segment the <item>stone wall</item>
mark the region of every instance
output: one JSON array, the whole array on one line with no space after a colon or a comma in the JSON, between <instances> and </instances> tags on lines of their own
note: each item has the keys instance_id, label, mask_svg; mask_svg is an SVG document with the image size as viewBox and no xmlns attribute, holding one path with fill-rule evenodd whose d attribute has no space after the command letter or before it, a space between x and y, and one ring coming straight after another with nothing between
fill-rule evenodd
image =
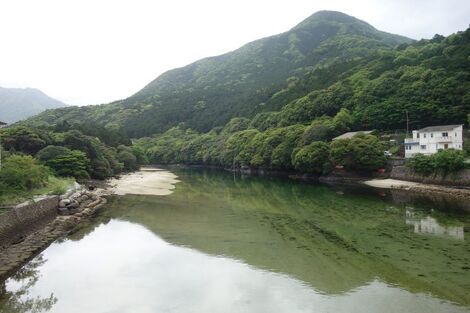
<instances>
[{"instance_id":1,"label":"stone wall","mask_svg":"<svg viewBox=\"0 0 470 313\"><path fill-rule=\"evenodd\" d=\"M463 186L470 187L470 170L468 169L460 171L454 174L449 174L445 176L438 174L432 174L427 176L415 173L414 171L409 168L405 166L395 166L391 172L390 177L394 179L411 181L425 183L430 184L434 184L450 186Z\"/></svg>"},{"instance_id":2,"label":"stone wall","mask_svg":"<svg viewBox=\"0 0 470 313\"><path fill-rule=\"evenodd\" d=\"M48 196L20 204L9 210L0 214L0 250L10 245L23 240L26 236L50 222L57 216L57 210L59 202L59 196Z\"/></svg>"}]
</instances>

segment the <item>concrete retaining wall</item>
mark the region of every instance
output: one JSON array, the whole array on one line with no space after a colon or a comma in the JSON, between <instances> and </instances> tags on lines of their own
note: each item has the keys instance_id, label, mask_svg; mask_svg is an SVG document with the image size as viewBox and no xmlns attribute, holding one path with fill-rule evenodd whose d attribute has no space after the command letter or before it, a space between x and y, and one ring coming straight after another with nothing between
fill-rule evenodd
<instances>
[{"instance_id":1,"label":"concrete retaining wall","mask_svg":"<svg viewBox=\"0 0 470 313\"><path fill-rule=\"evenodd\" d=\"M59 196L49 196L23 203L1 214L0 215L0 249L4 248L12 244L20 241L29 234L50 222L57 216L57 211L59 200Z\"/></svg>"},{"instance_id":2,"label":"concrete retaining wall","mask_svg":"<svg viewBox=\"0 0 470 313\"><path fill-rule=\"evenodd\" d=\"M405 166L397 166L392 169L390 176L391 178L395 179L411 181L432 184L452 186L465 186L470 187L470 170L466 169L458 172L454 174L449 174L445 176L438 174L434 175L434 174L427 176L415 173L414 171L409 168Z\"/></svg>"}]
</instances>

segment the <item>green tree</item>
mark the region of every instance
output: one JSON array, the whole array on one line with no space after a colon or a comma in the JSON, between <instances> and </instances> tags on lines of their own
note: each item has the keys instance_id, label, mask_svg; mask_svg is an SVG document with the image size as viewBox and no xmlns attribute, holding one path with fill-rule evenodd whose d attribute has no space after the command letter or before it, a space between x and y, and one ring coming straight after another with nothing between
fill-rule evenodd
<instances>
[{"instance_id":1,"label":"green tree","mask_svg":"<svg viewBox=\"0 0 470 313\"><path fill-rule=\"evenodd\" d=\"M56 156L47 160L46 165L53 169L56 174L62 176L68 177L83 178L89 178L88 170L89 170L90 161L84 152L76 150L70 150L69 153Z\"/></svg>"},{"instance_id":2,"label":"green tree","mask_svg":"<svg viewBox=\"0 0 470 313\"><path fill-rule=\"evenodd\" d=\"M324 142L318 141L310 144L294 152L293 163L294 167L298 170L304 172L308 172L317 174L321 174L323 170L328 162L329 158L330 148L328 144Z\"/></svg>"},{"instance_id":3,"label":"green tree","mask_svg":"<svg viewBox=\"0 0 470 313\"><path fill-rule=\"evenodd\" d=\"M384 147L383 145L376 136L370 135L359 134L350 139L342 139L333 141L331 145L331 151L330 155L331 159L335 165L342 165L351 170L375 170L385 165L386 161L384 154Z\"/></svg>"}]
</instances>

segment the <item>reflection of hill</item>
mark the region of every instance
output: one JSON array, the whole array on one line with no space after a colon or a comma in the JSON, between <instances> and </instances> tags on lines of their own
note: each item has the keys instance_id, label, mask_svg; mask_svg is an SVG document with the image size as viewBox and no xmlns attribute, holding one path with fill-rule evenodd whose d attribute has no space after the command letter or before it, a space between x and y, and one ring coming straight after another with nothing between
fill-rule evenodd
<instances>
[{"instance_id":1,"label":"reflection of hill","mask_svg":"<svg viewBox=\"0 0 470 313\"><path fill-rule=\"evenodd\" d=\"M103 213L110 217L122 219L142 224L166 240L177 245L189 246L204 252L216 255L226 255L259 267L288 274L309 283L317 290L333 294L345 292L370 282L376 277L415 292L431 292L439 297L465 304L470 304L469 283L466 277L465 263L469 261L469 247L465 241L449 241L445 238L415 235L412 228L405 223L406 218L404 210L371 195L363 194L349 194L339 195L327 187L303 184L286 181L250 178L246 179L234 179L231 175L178 172L182 181L171 196L159 197L128 196L115 199Z\"/></svg>"}]
</instances>

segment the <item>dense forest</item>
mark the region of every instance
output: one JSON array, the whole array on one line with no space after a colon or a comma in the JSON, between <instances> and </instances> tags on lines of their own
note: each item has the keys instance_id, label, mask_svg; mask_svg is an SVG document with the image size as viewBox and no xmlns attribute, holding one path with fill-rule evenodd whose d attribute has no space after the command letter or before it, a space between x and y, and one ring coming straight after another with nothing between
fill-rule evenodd
<instances>
[{"instance_id":1,"label":"dense forest","mask_svg":"<svg viewBox=\"0 0 470 313\"><path fill-rule=\"evenodd\" d=\"M49 147L47 152L39 150L51 146L68 148L67 155L77 150L83 152L88 160L85 172L92 177L103 178L148 160L152 163L178 163L295 170L318 174L325 173L338 166L357 171L371 171L385 165L384 149L391 149L395 154L400 148L398 141L393 146L373 135L359 135L353 138L331 141L335 137L347 131L376 130L380 133L404 133L407 115L410 128L414 129L430 125L467 123L467 115L470 111L470 29L445 37L438 35L429 40L413 41L407 38L378 31L367 23L341 13L323 11L315 14L286 33L252 42L237 50L221 56L205 59L162 75L139 92L128 99L98 106L74 107L49 110L21 124L27 129L45 132L51 137L40 148L26 153L33 154L60 173L60 167L45 157L58 149ZM4 140L7 149L18 149ZM132 148L129 138L134 138Z\"/></svg>"}]
</instances>

